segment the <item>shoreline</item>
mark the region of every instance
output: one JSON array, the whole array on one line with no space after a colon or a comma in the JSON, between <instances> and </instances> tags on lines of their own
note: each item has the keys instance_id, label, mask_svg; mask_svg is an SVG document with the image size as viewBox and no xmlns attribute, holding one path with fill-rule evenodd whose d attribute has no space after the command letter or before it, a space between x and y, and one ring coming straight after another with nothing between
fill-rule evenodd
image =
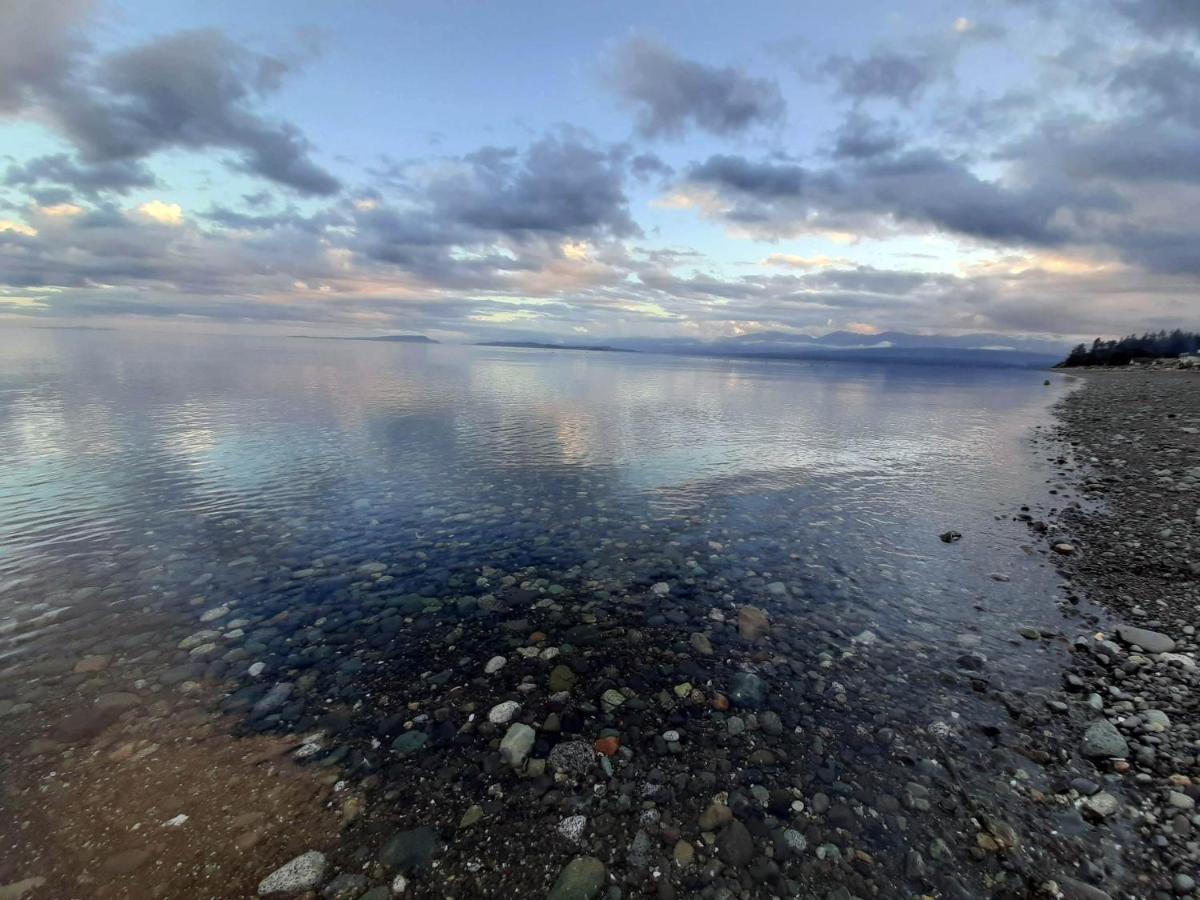
<instances>
[{"instance_id":1,"label":"shoreline","mask_svg":"<svg viewBox=\"0 0 1200 900\"><path fill-rule=\"evenodd\" d=\"M1056 558L1075 603L1084 597L1111 616L1110 629L1075 637L1064 681L1064 691L1088 710L1072 730L1079 752L1097 759L1096 775L1077 785L1091 804L1099 797L1105 823L1125 823L1133 832L1122 853L1132 884L1091 883L1157 898L1194 895L1200 847L1192 838L1200 821L1194 810L1199 797L1197 752L1200 723L1195 695L1200 679L1195 659L1200 649L1196 634L1200 593L1200 441L1200 377L1173 370L1086 369L1070 373L1080 384L1051 408L1057 424L1044 440L1071 453L1057 457L1058 474L1086 497L1029 526ZM1088 744L1106 743L1107 756Z\"/></svg>"}]
</instances>

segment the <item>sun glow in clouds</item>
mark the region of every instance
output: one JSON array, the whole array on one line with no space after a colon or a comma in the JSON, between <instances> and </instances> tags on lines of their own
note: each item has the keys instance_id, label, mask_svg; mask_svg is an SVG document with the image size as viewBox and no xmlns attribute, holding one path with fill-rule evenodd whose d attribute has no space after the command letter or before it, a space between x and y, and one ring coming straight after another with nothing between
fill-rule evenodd
<instances>
[{"instance_id":1,"label":"sun glow in clouds","mask_svg":"<svg viewBox=\"0 0 1200 900\"><path fill-rule=\"evenodd\" d=\"M174 203L169 203L159 200L152 200L137 206L137 212L149 219L164 225L175 226L181 225L183 221L183 215L181 206Z\"/></svg>"}]
</instances>

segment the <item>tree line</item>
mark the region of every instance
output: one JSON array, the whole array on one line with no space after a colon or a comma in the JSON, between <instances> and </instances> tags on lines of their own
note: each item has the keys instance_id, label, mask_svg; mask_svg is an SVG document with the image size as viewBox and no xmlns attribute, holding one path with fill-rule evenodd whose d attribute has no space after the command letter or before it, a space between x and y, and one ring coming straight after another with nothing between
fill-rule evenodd
<instances>
[{"instance_id":1,"label":"tree line","mask_svg":"<svg viewBox=\"0 0 1200 900\"><path fill-rule=\"evenodd\" d=\"M1170 331L1147 332L1141 335L1132 335L1116 340L1104 340L1097 338L1090 346L1082 343L1073 348L1068 356L1058 367L1095 366L1122 366L1138 359L1171 358L1200 351L1200 334L1177 329Z\"/></svg>"}]
</instances>

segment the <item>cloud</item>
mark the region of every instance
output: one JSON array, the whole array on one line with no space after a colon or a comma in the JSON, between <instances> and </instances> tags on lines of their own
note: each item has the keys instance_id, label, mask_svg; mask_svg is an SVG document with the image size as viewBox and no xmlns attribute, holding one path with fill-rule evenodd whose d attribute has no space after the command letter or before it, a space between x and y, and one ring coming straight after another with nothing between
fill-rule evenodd
<instances>
[{"instance_id":1,"label":"cloud","mask_svg":"<svg viewBox=\"0 0 1200 900\"><path fill-rule=\"evenodd\" d=\"M890 99L909 106L931 86L950 72L952 60L946 53L936 50L909 52L880 48L861 58L838 55L829 57L824 66L825 72L834 78L842 95L856 99Z\"/></svg>"},{"instance_id":2,"label":"cloud","mask_svg":"<svg viewBox=\"0 0 1200 900\"><path fill-rule=\"evenodd\" d=\"M115 179L113 190L129 189L131 177L145 177L137 165L159 151L175 148L194 150L221 149L235 153L235 167L307 195L331 195L340 189L338 180L312 160L312 146L295 125L270 119L257 109L259 102L278 90L284 78L295 68L295 60L251 51L215 29L185 31L152 40L135 47L100 56L80 35L91 5L77 0L49 3L32 0L6 0L0 10L0 113L34 115L48 121L74 143L84 167L126 166L126 179ZM103 188L97 172L92 172L93 191ZM68 164L61 164L64 175L87 179L87 174L66 172ZM118 169L96 170L120 176Z\"/></svg>"},{"instance_id":3,"label":"cloud","mask_svg":"<svg viewBox=\"0 0 1200 900\"><path fill-rule=\"evenodd\" d=\"M1159 36L1176 34L1187 31L1200 32L1200 6L1191 0L1116 0L1113 4L1115 9L1141 29L1152 35Z\"/></svg>"},{"instance_id":4,"label":"cloud","mask_svg":"<svg viewBox=\"0 0 1200 900\"><path fill-rule=\"evenodd\" d=\"M153 200L141 204L137 207L137 211L148 219L163 225L176 226L183 224L183 213L180 205L159 200Z\"/></svg>"},{"instance_id":5,"label":"cloud","mask_svg":"<svg viewBox=\"0 0 1200 900\"><path fill-rule=\"evenodd\" d=\"M778 85L770 79L751 77L731 67L716 67L682 58L663 45L647 39L634 37L628 40L618 48L608 68L607 81L617 94L636 111L636 130L644 137L680 137L691 127L719 136L734 135L754 125L776 123L784 116L785 104Z\"/></svg>"},{"instance_id":6,"label":"cloud","mask_svg":"<svg viewBox=\"0 0 1200 900\"><path fill-rule=\"evenodd\" d=\"M156 178L141 160L122 160L80 164L66 154L52 154L33 158L23 163L15 163L9 166L4 177L4 183L10 186L20 186L35 190L45 185L64 187L87 197L94 197L105 192L125 194L134 189L152 187L158 183Z\"/></svg>"},{"instance_id":7,"label":"cloud","mask_svg":"<svg viewBox=\"0 0 1200 900\"><path fill-rule=\"evenodd\" d=\"M880 122L858 111L851 111L836 134L836 142L833 152L834 157L846 159L865 159L890 153L901 146L902 140L894 127Z\"/></svg>"},{"instance_id":8,"label":"cloud","mask_svg":"<svg viewBox=\"0 0 1200 900\"><path fill-rule=\"evenodd\" d=\"M5 0L0 6L0 114L18 112L35 103L40 98L61 90L68 73L70 60L88 46L77 30L91 15L94 4L91 0L55 0L51 3L40 0Z\"/></svg>"}]
</instances>

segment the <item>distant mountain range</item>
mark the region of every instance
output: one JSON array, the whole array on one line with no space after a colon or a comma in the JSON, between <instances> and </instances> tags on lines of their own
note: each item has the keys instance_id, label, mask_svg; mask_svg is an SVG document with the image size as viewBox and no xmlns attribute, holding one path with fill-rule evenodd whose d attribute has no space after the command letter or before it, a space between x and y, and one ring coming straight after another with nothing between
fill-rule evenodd
<instances>
[{"instance_id":1,"label":"distant mountain range","mask_svg":"<svg viewBox=\"0 0 1200 900\"><path fill-rule=\"evenodd\" d=\"M305 335L292 335L290 337L314 340L349 340L379 342L410 343L423 344L437 344L440 342L423 335L394 335L372 336L327 336Z\"/></svg>"},{"instance_id":2,"label":"distant mountain range","mask_svg":"<svg viewBox=\"0 0 1200 900\"><path fill-rule=\"evenodd\" d=\"M839 330L819 337L769 330L710 341L684 338L625 338L610 344L595 345L524 340L497 340L477 342L476 346L528 349L610 352L638 352L719 357L783 359L838 360L861 362L900 362L914 364L971 365L1034 368L1049 366L1062 360L1069 349L1069 342L986 333L959 335L924 335L893 331L871 335ZM427 344L440 343L422 335L387 335L369 337L315 338Z\"/></svg>"},{"instance_id":3,"label":"distant mountain range","mask_svg":"<svg viewBox=\"0 0 1200 900\"><path fill-rule=\"evenodd\" d=\"M630 349L601 345L563 344L530 341L485 341L477 342L474 346L534 349L572 350L605 352L637 352Z\"/></svg>"}]
</instances>

